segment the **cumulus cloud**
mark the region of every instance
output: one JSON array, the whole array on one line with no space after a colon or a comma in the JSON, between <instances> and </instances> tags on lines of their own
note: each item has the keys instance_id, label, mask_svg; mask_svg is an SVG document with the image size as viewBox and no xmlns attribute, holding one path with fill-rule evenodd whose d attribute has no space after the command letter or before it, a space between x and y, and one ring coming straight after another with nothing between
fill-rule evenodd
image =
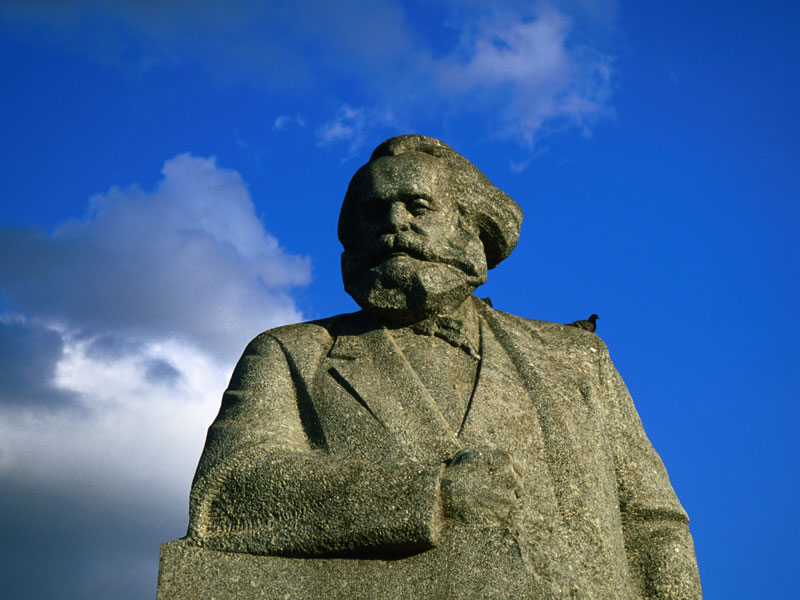
<instances>
[{"instance_id":1,"label":"cumulus cloud","mask_svg":"<svg viewBox=\"0 0 800 600\"><path fill-rule=\"evenodd\" d=\"M191 478L204 441L204 432L215 413L231 366L222 364L190 346L173 343L147 343L136 353L112 360L92 358L86 351L89 341L67 337L52 385L58 390L76 395L84 410L39 410L35 407L0 407L0 518L5 525L0 545L7 544L14 561L13 572L4 578L7 597L47 597L56 588L61 598L150 598L155 590L158 544L185 534ZM181 377L175 377L166 365L179 365ZM42 563L52 559L53 570Z\"/></svg>"},{"instance_id":2,"label":"cumulus cloud","mask_svg":"<svg viewBox=\"0 0 800 600\"><path fill-rule=\"evenodd\" d=\"M184 534L188 512L188 492L207 426L212 421L235 359L249 339L263 329L303 318L291 297L292 288L309 282L309 259L287 253L257 218L246 186L237 173L217 166L214 160L185 154L165 162L161 180L150 192L137 186L115 188L94 198L85 217L62 224L51 233L31 228L0 228L0 295L7 311L0 319L0 496L0 544L9 546L3 568L4 592L11 597L42 597L57 587L62 598L136 598L152 596L155 588L158 544ZM49 556L55 569L44 568Z\"/></svg>"},{"instance_id":3,"label":"cumulus cloud","mask_svg":"<svg viewBox=\"0 0 800 600\"><path fill-rule=\"evenodd\" d=\"M151 193L138 187L116 188L93 198L88 217L59 225L51 235L37 229L0 228L0 287L11 309L90 335L105 335L116 331L131 339L180 339L231 361L247 341L242 337L277 324L300 320L301 316L288 293L291 288L309 282L310 270L308 259L286 253L259 222L246 187L237 173L217 167L214 160L184 154L164 163L163 178Z\"/></svg>"}]
</instances>

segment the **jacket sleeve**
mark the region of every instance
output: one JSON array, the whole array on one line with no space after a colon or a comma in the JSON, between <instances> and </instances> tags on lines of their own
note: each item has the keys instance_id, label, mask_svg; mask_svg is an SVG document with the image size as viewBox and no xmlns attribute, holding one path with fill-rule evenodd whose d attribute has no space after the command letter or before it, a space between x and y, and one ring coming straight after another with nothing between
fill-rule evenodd
<instances>
[{"instance_id":1,"label":"jacket sleeve","mask_svg":"<svg viewBox=\"0 0 800 600\"><path fill-rule=\"evenodd\" d=\"M621 515L628 559L642 597L651 600L693 600L702 598L702 594L692 538L688 527L689 519L673 491L665 467L647 437L626 386L606 354L601 365L601 375L609 409L606 426L615 460Z\"/></svg>"},{"instance_id":2,"label":"jacket sleeve","mask_svg":"<svg viewBox=\"0 0 800 600\"><path fill-rule=\"evenodd\" d=\"M364 551L408 552L435 546L440 531L439 496L440 468L425 468L415 463L385 465L334 457L310 442L298 404L298 395L304 393L303 376L293 368L281 343L267 332L254 340L245 351L234 372L217 417L209 429L206 444L194 479L190 501L189 539L199 544L224 551L295 556L357 555Z\"/></svg>"}]
</instances>

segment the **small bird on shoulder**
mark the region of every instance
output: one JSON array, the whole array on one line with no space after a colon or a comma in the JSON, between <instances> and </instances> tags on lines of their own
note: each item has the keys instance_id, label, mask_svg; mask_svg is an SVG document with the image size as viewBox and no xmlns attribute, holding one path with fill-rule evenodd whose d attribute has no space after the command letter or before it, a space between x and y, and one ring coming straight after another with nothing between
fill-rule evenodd
<instances>
[{"instance_id":1,"label":"small bird on shoulder","mask_svg":"<svg viewBox=\"0 0 800 600\"><path fill-rule=\"evenodd\" d=\"M599 318L597 314L592 314L588 319L584 320L578 320L568 324L568 325L580 328L588 331L594 333L596 330L596 322L598 318Z\"/></svg>"}]
</instances>

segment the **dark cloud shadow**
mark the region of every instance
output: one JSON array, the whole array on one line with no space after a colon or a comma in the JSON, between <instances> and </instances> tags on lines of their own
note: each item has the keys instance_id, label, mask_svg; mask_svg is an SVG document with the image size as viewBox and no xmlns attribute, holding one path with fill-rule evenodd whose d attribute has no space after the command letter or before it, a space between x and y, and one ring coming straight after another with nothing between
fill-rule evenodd
<instances>
[{"instance_id":1,"label":"dark cloud shadow","mask_svg":"<svg viewBox=\"0 0 800 600\"><path fill-rule=\"evenodd\" d=\"M173 385L179 382L182 378L182 373L169 362L162 359L151 359L145 362L145 377L147 381L151 383Z\"/></svg>"},{"instance_id":2,"label":"dark cloud shadow","mask_svg":"<svg viewBox=\"0 0 800 600\"><path fill-rule=\"evenodd\" d=\"M65 600L136 600L155 597L159 548L162 542L182 536L185 532L185 515L175 510L166 510L157 502L141 498L128 503L115 502L108 497L79 497L56 490L42 488L34 484L0 477L0 577L2 584L2 597L6 600L52 599Z\"/></svg>"},{"instance_id":3,"label":"dark cloud shadow","mask_svg":"<svg viewBox=\"0 0 800 600\"><path fill-rule=\"evenodd\" d=\"M57 388L54 384L57 364L64 355L64 341L60 333L35 322L18 320L0 321L0 404L22 407L57 409L55 408L76 407L77 394Z\"/></svg>"}]
</instances>

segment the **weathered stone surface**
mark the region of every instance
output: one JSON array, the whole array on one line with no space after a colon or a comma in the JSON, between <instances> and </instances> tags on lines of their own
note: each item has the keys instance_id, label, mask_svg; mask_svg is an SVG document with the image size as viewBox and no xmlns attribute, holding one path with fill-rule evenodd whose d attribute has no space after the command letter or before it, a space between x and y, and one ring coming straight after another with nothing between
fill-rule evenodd
<instances>
[{"instance_id":1,"label":"weathered stone surface","mask_svg":"<svg viewBox=\"0 0 800 600\"><path fill-rule=\"evenodd\" d=\"M521 219L520 208L465 160L441 142L415 135L385 141L354 177L344 201L339 227L345 288L363 308L361 312L269 330L252 341L237 366L207 440L193 484L188 537L163 546L158 598L468 598L697 599L701 593L687 517L670 486L666 471L643 430L629 395L598 336L578 328L521 318L495 310L471 294L492 267L514 250Z\"/></svg>"},{"instance_id":2,"label":"weathered stone surface","mask_svg":"<svg viewBox=\"0 0 800 600\"><path fill-rule=\"evenodd\" d=\"M263 599L309 599L342 600L408 598L534 598L523 590L523 581L514 577L515 569L506 568L520 561L514 546L506 540L496 539L490 555L476 555L473 564L460 561L450 565L446 546L396 560L376 559L364 560L341 558L294 558L223 552L199 547L183 539L163 544L158 585L158 599L185 600L234 598L238 600Z\"/></svg>"}]
</instances>

